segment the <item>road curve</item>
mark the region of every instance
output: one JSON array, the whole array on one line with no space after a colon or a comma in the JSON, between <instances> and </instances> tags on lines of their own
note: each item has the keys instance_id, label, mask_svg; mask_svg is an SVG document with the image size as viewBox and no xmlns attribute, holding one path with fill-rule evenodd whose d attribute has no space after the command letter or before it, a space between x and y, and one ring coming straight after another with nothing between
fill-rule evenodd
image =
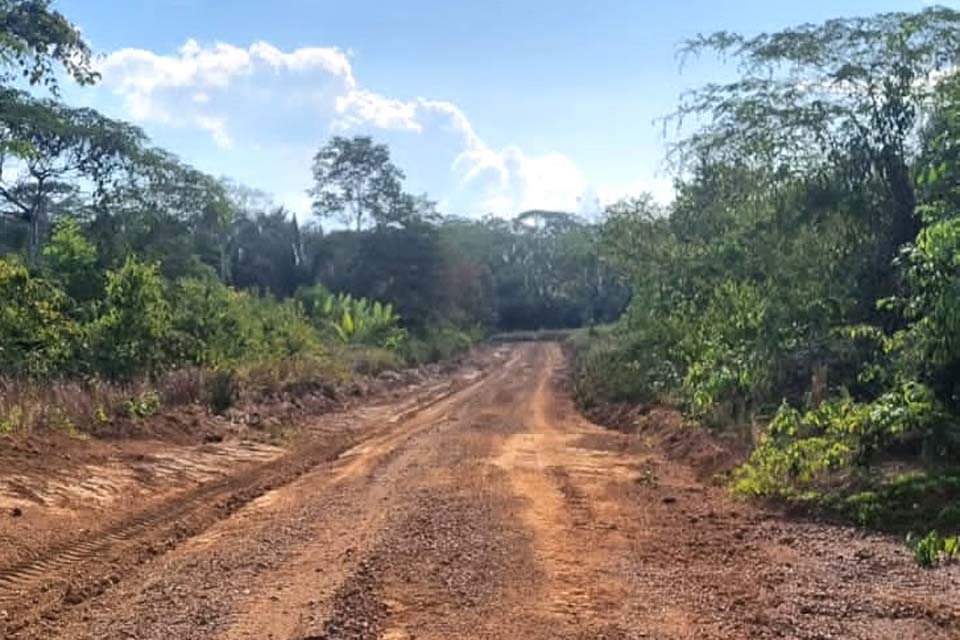
<instances>
[{"instance_id":1,"label":"road curve","mask_svg":"<svg viewBox=\"0 0 960 640\"><path fill-rule=\"evenodd\" d=\"M17 579L31 586L4 603L8 638L296 640L342 639L765 638L960 638L960 606L955 600L958 572L917 570L897 542L845 528L784 520L731 500L722 489L701 484L689 469L665 459L636 436L608 432L580 418L562 389L564 359L557 344L518 345L496 370L450 392L380 414L362 439L310 451L275 464L278 476L295 463L303 467L281 479L255 474L256 494L232 510L189 527L191 506L135 524L134 533L72 548L8 575L8 596ZM175 548L145 550L141 530L179 524L188 528ZM54 573L97 574L96 587L79 597L50 578ZM199 506L227 499L209 488L194 499Z\"/></svg>"}]
</instances>

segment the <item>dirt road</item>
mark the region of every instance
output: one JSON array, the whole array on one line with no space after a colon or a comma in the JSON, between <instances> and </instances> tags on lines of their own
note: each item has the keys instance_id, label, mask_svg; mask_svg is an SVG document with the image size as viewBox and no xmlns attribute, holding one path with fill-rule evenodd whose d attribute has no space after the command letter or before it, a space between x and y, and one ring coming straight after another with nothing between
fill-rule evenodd
<instances>
[{"instance_id":1,"label":"dirt road","mask_svg":"<svg viewBox=\"0 0 960 640\"><path fill-rule=\"evenodd\" d=\"M789 521L731 500L721 489L702 484L688 467L666 460L637 436L608 432L581 419L562 391L563 359L558 345L508 347L484 374L461 378L457 386L345 414L332 429L288 454L262 448L232 469L164 499L120 502L124 517L45 545L0 567L0 629L7 638L162 639L247 639L656 638L789 638L960 639L960 574L955 568L927 571L916 568L899 542L845 528Z\"/></svg>"}]
</instances>

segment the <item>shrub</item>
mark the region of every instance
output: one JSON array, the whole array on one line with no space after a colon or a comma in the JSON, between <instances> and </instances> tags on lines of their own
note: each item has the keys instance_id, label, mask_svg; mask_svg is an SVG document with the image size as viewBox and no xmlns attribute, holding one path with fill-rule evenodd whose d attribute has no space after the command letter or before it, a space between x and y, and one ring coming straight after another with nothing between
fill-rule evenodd
<instances>
[{"instance_id":1,"label":"shrub","mask_svg":"<svg viewBox=\"0 0 960 640\"><path fill-rule=\"evenodd\" d=\"M80 302L88 302L98 297L102 289L102 279L97 269L97 249L82 233L79 223L72 219L66 219L55 227L48 242L43 250L45 273L49 274L50 279L58 283L73 300Z\"/></svg>"},{"instance_id":2,"label":"shrub","mask_svg":"<svg viewBox=\"0 0 960 640\"><path fill-rule=\"evenodd\" d=\"M52 283L32 276L26 266L15 258L1 258L0 266L0 368L5 374L35 378L49 378L77 368L76 356L81 337L81 328L70 316L70 301L61 289Z\"/></svg>"},{"instance_id":3,"label":"shrub","mask_svg":"<svg viewBox=\"0 0 960 640\"><path fill-rule=\"evenodd\" d=\"M685 374L682 385L682 394L695 416L716 419L718 408L735 422L745 422L748 402L765 394L770 384L774 345L767 329L768 315L768 304L755 285L728 280L723 282L713 290L709 303L680 341L679 350L684 354Z\"/></svg>"},{"instance_id":4,"label":"shrub","mask_svg":"<svg viewBox=\"0 0 960 640\"><path fill-rule=\"evenodd\" d=\"M106 273L105 297L90 330L93 351L92 357L96 370L112 378L128 378L136 373L157 371L165 362L173 326L170 311L158 265L144 263L130 256L119 269Z\"/></svg>"},{"instance_id":5,"label":"shrub","mask_svg":"<svg viewBox=\"0 0 960 640\"><path fill-rule=\"evenodd\" d=\"M126 414L130 417L136 417L145 418L156 414L161 409L161 399L159 394L154 390L150 389L130 398L124 403L124 407Z\"/></svg>"},{"instance_id":6,"label":"shrub","mask_svg":"<svg viewBox=\"0 0 960 640\"><path fill-rule=\"evenodd\" d=\"M384 371L400 369L403 365L401 358L396 352L380 348L363 346L355 346L349 348L343 357L349 358L351 371L361 375L376 375Z\"/></svg>"},{"instance_id":7,"label":"shrub","mask_svg":"<svg viewBox=\"0 0 960 640\"><path fill-rule=\"evenodd\" d=\"M421 365L451 358L468 351L480 336L479 329L471 332L449 325L442 325L427 328L420 334L407 339L401 350L404 360L412 365Z\"/></svg>"},{"instance_id":8,"label":"shrub","mask_svg":"<svg viewBox=\"0 0 960 640\"><path fill-rule=\"evenodd\" d=\"M930 442L938 442L949 420L929 388L913 382L903 384L870 403L858 403L847 397L824 403L815 409L803 413L785 404L781 407L748 460L737 472L735 487L741 493L760 496L792 496L801 491L810 489L830 472L851 471L868 466L880 452L902 447L924 449Z\"/></svg>"},{"instance_id":9,"label":"shrub","mask_svg":"<svg viewBox=\"0 0 960 640\"><path fill-rule=\"evenodd\" d=\"M261 332L252 326L254 320L246 311L247 304L242 298L246 295L230 289L211 276L207 278L183 278L174 283L170 291L172 314L171 359L178 364L190 364L213 367L238 360L257 347L256 342Z\"/></svg>"},{"instance_id":10,"label":"shrub","mask_svg":"<svg viewBox=\"0 0 960 640\"><path fill-rule=\"evenodd\" d=\"M596 339L586 343L578 342L574 345L574 360L573 393L575 401L583 408L590 408L600 402L606 401L619 402L623 401L642 402L650 402L656 399L656 386L651 378L652 370L644 367L632 354L637 351L628 343L624 344L615 339Z\"/></svg>"},{"instance_id":11,"label":"shrub","mask_svg":"<svg viewBox=\"0 0 960 640\"><path fill-rule=\"evenodd\" d=\"M262 298L249 294L242 294L240 298L243 305L243 312L250 322L249 347L245 354L248 359L261 358L280 358L315 352L321 349L321 337L305 316L301 305L294 300L278 301L268 298Z\"/></svg>"},{"instance_id":12,"label":"shrub","mask_svg":"<svg viewBox=\"0 0 960 640\"><path fill-rule=\"evenodd\" d=\"M676 315L659 318L639 300L634 302L627 317L611 331L606 331L593 338L586 339L581 336L574 340L574 393L579 405L587 407L602 401L643 403L656 401L673 402L682 374L675 347L684 328Z\"/></svg>"},{"instance_id":13,"label":"shrub","mask_svg":"<svg viewBox=\"0 0 960 640\"><path fill-rule=\"evenodd\" d=\"M239 386L236 371L232 369L219 369L212 372L207 381L208 395L208 405L215 414L222 414L234 405L239 396Z\"/></svg>"},{"instance_id":14,"label":"shrub","mask_svg":"<svg viewBox=\"0 0 960 640\"><path fill-rule=\"evenodd\" d=\"M953 529L960 527L960 509L956 502L956 496L960 494L960 470L936 469L932 470L916 470L887 477L881 474L867 478L858 486L853 487L853 492L840 491L835 495L817 496L816 505L837 514L860 525L892 531L914 530L921 522L930 527Z\"/></svg>"}]
</instances>

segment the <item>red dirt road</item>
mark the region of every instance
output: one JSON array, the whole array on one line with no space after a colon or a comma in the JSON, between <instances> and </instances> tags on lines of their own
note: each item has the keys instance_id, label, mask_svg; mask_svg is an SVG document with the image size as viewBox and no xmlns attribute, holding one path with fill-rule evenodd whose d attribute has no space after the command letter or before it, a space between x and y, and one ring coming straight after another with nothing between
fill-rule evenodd
<instances>
[{"instance_id":1,"label":"red dirt road","mask_svg":"<svg viewBox=\"0 0 960 640\"><path fill-rule=\"evenodd\" d=\"M116 502L112 520L84 525L71 513L27 513L21 522L3 524L4 533L20 525L35 539L0 565L0 636L8 638L144 639L382 639L725 638L960 639L960 572L956 567L927 571L916 568L901 542L840 527L789 521L732 500L722 489L701 484L691 470L646 446L639 436L609 432L582 419L562 390L563 359L559 346L539 343L504 349L484 374L461 375L452 386L338 415L289 452L259 446L239 456L240 445L227 443L210 455L236 461L220 466L194 451L191 483L182 491ZM42 529L46 524L72 528L71 535Z\"/></svg>"}]
</instances>

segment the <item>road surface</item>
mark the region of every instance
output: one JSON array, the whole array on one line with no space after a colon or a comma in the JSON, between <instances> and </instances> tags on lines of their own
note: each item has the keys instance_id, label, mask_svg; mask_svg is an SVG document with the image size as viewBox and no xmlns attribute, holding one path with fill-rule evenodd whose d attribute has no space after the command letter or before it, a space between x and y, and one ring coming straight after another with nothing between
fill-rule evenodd
<instances>
[{"instance_id":1,"label":"road surface","mask_svg":"<svg viewBox=\"0 0 960 640\"><path fill-rule=\"evenodd\" d=\"M346 416L352 426L341 438L329 433L288 453L271 455L160 503L117 503L125 516L109 526L85 528L41 553L0 568L0 635L8 638L293 640L348 639L760 638L960 639L957 570L918 570L900 542L846 528L787 520L731 499L721 488L701 483L690 469L664 458L637 436L615 433L590 424L577 413L563 390L564 359L559 345L527 344L505 348L497 364L443 392L388 402Z\"/></svg>"}]
</instances>

